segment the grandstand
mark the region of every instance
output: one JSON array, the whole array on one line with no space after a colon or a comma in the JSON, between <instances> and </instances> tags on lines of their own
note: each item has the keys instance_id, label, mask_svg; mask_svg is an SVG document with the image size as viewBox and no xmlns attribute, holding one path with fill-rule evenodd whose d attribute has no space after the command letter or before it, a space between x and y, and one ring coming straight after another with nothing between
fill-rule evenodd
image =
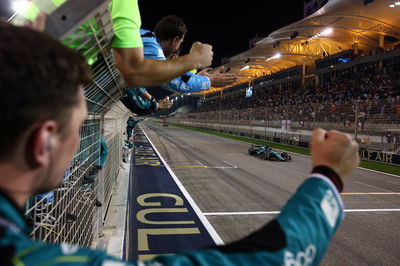
<instances>
[{"instance_id":1,"label":"grandstand","mask_svg":"<svg viewBox=\"0 0 400 266\"><path fill-rule=\"evenodd\" d=\"M399 144L389 145L384 137L386 133L382 128L397 128L399 124L400 98L400 46L399 13L396 7L391 7L384 1L376 1L372 4L361 1L352 4L341 1L308 1L305 5L306 13L312 14L297 22L275 31L265 38L256 43L255 47L231 58L225 66L240 77L238 83L228 88L214 88L203 95L204 103L190 114L186 122L197 122L213 120L217 124L221 123L233 125L237 124L280 128L282 119L291 121L291 134L298 129L311 129L318 126L345 130L356 135L363 146L382 151L399 152ZM252 97L245 97L245 90L251 85L254 92ZM311 11L313 6L319 9Z\"/></svg>"},{"instance_id":2,"label":"grandstand","mask_svg":"<svg viewBox=\"0 0 400 266\"><path fill-rule=\"evenodd\" d=\"M112 28L106 0L32 0L27 11L10 16L9 22L19 24L36 16L39 9L49 14L46 32L84 55L93 73L93 81L84 88L89 115L82 127L79 148L64 176L62 186L52 192L34 197L26 204L25 215L34 224L31 238L54 243L67 242L71 244L108 249L111 254L134 260L151 258L158 254L172 254L182 249L205 247L237 239L271 218L271 213L263 213L254 224L234 218L216 222L218 214L209 211L205 216L193 202L216 204L216 209L241 207L243 212L259 203L256 196L265 194L263 190L251 192L265 185L265 180L257 180L249 186L241 184L243 173L231 175L240 181L232 181L229 172L241 167L222 160L215 154L224 147L237 145L195 134L176 132L176 139L150 122L137 130L136 144L144 147L133 153L130 162L122 163L126 121L132 113L119 101L126 89L126 85L117 70L111 50ZM300 147L308 148L312 129L318 127L341 130L354 135L367 155L365 159L370 159L372 153L384 153L386 159L374 160L394 165L391 155L400 155L400 6L390 7L392 1L340 0L310 0L305 2L304 19L275 31L259 41L250 49L230 58L224 66L239 77L237 84L190 95L172 95L172 108L156 113L163 121ZM298 181L289 180L284 188L276 186L277 201L260 206L279 208ZM220 226L221 239L213 227L228 223L247 226L242 232ZM210 184L211 170L218 170L222 181L219 187ZM347 263L353 259L359 263L369 259L365 254L374 249L370 247L359 257L346 254ZM386 248L388 265L398 259L398 251ZM193 143L198 147L213 149L208 155L192 152ZM152 220L153 215L165 207L172 215ZM229 186L235 182L246 190L242 196ZM168 241L164 237L179 229L179 238ZM210 193L193 200L188 193ZM183 185L175 180L180 173L185 177ZM341 264L340 257L329 256L329 260ZM310 170L299 163L300 173ZM229 196L220 201L217 195L225 193ZM249 180L266 172L250 174ZM251 204L243 203L248 198L256 198ZM285 176L292 175L291 169L285 169ZM245 97L250 86L252 91L252 96ZM174 158L177 163L170 163L162 157L169 159ZM107 157L104 166L101 161L103 155ZM226 154L239 154L236 149ZM201 183L205 175L209 183ZM187 157L192 157L191 164L186 162ZM398 202L394 200L391 204L397 208ZM198 169L209 171L199 174ZM174 150L182 146L183 152ZM104 137L107 152L102 144ZM388 246L398 242L388 241ZM178 168L175 174L170 168ZM390 181L399 181L397 176ZM184 187L191 186L187 192ZM186 141L193 137L193 142Z\"/></svg>"}]
</instances>

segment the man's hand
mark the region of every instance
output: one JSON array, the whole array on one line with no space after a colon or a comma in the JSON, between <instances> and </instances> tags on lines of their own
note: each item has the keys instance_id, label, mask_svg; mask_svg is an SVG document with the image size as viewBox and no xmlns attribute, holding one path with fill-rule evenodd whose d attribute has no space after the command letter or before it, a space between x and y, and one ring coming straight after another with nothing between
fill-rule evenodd
<instances>
[{"instance_id":1,"label":"man's hand","mask_svg":"<svg viewBox=\"0 0 400 266\"><path fill-rule=\"evenodd\" d=\"M210 73L209 72L213 69L211 68L206 68L197 73L198 75L207 76L205 77L210 77Z\"/></svg>"},{"instance_id":2,"label":"man's hand","mask_svg":"<svg viewBox=\"0 0 400 266\"><path fill-rule=\"evenodd\" d=\"M207 76L209 77L211 84L212 87L222 87L227 86L237 81L237 75L233 73L223 73L224 69L224 66L222 66L218 68L213 72L208 74Z\"/></svg>"},{"instance_id":3,"label":"man's hand","mask_svg":"<svg viewBox=\"0 0 400 266\"><path fill-rule=\"evenodd\" d=\"M207 44L203 44L199 42L194 42L191 48L189 55L192 59L192 60L195 64L195 68L197 69L201 69L210 66L213 58L212 46Z\"/></svg>"},{"instance_id":4,"label":"man's hand","mask_svg":"<svg viewBox=\"0 0 400 266\"><path fill-rule=\"evenodd\" d=\"M333 170L343 179L349 175L358 165L359 163L358 144L347 134L334 130L326 131L319 128L313 131L311 143L312 167L321 166L325 166L329 167Z\"/></svg>"},{"instance_id":5,"label":"man's hand","mask_svg":"<svg viewBox=\"0 0 400 266\"><path fill-rule=\"evenodd\" d=\"M170 108L173 104L173 102L169 100L165 99L161 99L163 100L158 101L158 109L166 109Z\"/></svg>"},{"instance_id":6,"label":"man's hand","mask_svg":"<svg viewBox=\"0 0 400 266\"><path fill-rule=\"evenodd\" d=\"M28 20L24 22L24 26L31 28L35 30L43 32L45 28L46 19L47 17L45 13L39 13L36 17L34 21L32 22Z\"/></svg>"}]
</instances>

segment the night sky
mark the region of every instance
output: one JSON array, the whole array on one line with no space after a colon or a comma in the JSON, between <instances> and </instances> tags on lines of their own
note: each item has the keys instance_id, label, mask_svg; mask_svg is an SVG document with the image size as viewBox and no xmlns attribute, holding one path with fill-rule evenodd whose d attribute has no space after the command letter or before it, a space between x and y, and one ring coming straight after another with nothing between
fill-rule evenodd
<instances>
[{"instance_id":1,"label":"night sky","mask_svg":"<svg viewBox=\"0 0 400 266\"><path fill-rule=\"evenodd\" d=\"M142 22L142 28L152 30L156 23L161 17L172 14L181 17L189 28L182 51L182 55L188 52L193 41L198 41L211 44L214 48L214 54L213 67L220 65L222 57L230 57L249 49L249 41L256 36L264 37L273 31L290 24L303 18L303 0L282 0L278 1L274 0L249 1L205 0L200 1L166 0L139 0L139 5L141 10ZM0 16L7 16L11 14L9 7L11 0L0 0Z\"/></svg>"},{"instance_id":2,"label":"night sky","mask_svg":"<svg viewBox=\"0 0 400 266\"><path fill-rule=\"evenodd\" d=\"M142 22L142 28L151 30L159 19L164 16L172 14L181 17L189 28L189 30L186 36L182 52L187 54L193 41L198 41L211 44L214 48L214 54L213 67L220 65L222 57L230 57L249 49L249 40L255 37L256 35L265 37L273 31L297 21L303 18L303 0L281 0L237 1L215 0L191 1L173 0L163 1L139 0L139 5L141 10Z\"/></svg>"}]
</instances>

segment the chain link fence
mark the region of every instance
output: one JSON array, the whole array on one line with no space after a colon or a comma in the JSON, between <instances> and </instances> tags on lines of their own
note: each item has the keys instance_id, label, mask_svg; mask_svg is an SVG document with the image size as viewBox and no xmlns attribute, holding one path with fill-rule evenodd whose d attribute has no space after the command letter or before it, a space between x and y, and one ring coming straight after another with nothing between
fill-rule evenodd
<instances>
[{"instance_id":1,"label":"chain link fence","mask_svg":"<svg viewBox=\"0 0 400 266\"><path fill-rule=\"evenodd\" d=\"M85 95L89 116L82 126L80 143L77 151L63 177L61 186L53 191L33 197L26 203L25 215L33 223L32 239L54 243L65 242L81 246L92 247L102 246L98 238L102 236L103 222L109 201L110 201L119 171L122 157L123 137L128 111L119 101L125 86L116 68L110 45L113 35L112 27L106 1L68 1L35 0L30 2L26 12L20 14L16 13L7 20L15 24L21 24L27 19L33 20L39 11L48 14L47 23L53 23L45 29L51 31L63 44L80 52L85 58L92 71L93 80L85 89ZM105 155L107 159L105 163L101 162ZM102 143L106 143L106 154ZM63 15L53 15L60 11ZM67 16L69 23L64 23ZM57 32L63 28L64 32Z\"/></svg>"},{"instance_id":2,"label":"chain link fence","mask_svg":"<svg viewBox=\"0 0 400 266\"><path fill-rule=\"evenodd\" d=\"M102 236L102 225L108 203L112 195L112 191L118 175L122 156L123 128L126 118L93 116L86 120L81 129L81 137L78 150L63 177L62 185L54 191L31 198L27 204L25 214L34 226L31 236L34 239L41 240L53 243L62 242L85 246L97 246L97 239ZM101 168L100 158L101 150L101 136L104 136L108 151L105 165Z\"/></svg>"}]
</instances>

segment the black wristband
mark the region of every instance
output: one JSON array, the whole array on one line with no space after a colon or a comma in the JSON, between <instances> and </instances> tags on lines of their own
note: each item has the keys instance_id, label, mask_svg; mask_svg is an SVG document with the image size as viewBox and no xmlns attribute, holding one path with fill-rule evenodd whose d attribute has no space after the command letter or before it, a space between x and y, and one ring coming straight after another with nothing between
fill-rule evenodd
<instances>
[{"instance_id":1,"label":"black wristband","mask_svg":"<svg viewBox=\"0 0 400 266\"><path fill-rule=\"evenodd\" d=\"M151 96L151 97L150 101L155 102L157 100L153 97L155 96Z\"/></svg>"},{"instance_id":2,"label":"black wristband","mask_svg":"<svg viewBox=\"0 0 400 266\"><path fill-rule=\"evenodd\" d=\"M332 169L326 166L322 166L321 164L321 166L317 166L312 169L311 173L317 173L321 174L325 176L331 180L338 190L340 192L344 191L343 190L343 183L339 175Z\"/></svg>"}]
</instances>

